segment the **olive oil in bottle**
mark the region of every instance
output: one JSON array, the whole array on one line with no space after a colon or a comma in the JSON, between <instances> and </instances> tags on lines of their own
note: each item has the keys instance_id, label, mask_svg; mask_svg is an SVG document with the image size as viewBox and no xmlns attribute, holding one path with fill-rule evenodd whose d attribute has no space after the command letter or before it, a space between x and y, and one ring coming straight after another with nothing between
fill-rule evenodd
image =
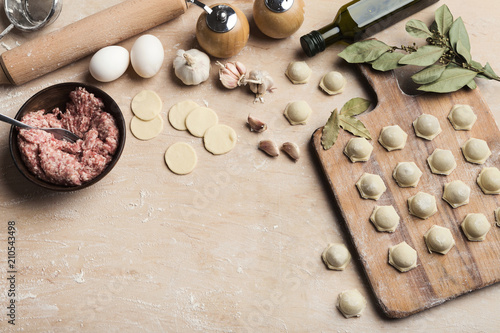
<instances>
[{"instance_id":1,"label":"olive oil in bottle","mask_svg":"<svg viewBox=\"0 0 500 333\"><path fill-rule=\"evenodd\" d=\"M326 47L338 41L354 42L365 38L378 32L432 4L440 0L356 0L348 3L340 8L334 21L321 29L315 30L306 35L302 36L300 40L304 52L310 57L320 52L324 51Z\"/></svg>"}]
</instances>

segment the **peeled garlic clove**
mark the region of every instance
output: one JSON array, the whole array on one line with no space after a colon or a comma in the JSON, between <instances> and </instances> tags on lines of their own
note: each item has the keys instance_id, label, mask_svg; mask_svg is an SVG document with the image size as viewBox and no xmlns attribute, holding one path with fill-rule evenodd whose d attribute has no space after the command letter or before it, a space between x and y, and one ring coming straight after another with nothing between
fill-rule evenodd
<instances>
[{"instance_id":1,"label":"peeled garlic clove","mask_svg":"<svg viewBox=\"0 0 500 333\"><path fill-rule=\"evenodd\" d=\"M286 142L282 145L281 150L283 151L292 159L293 159L295 163L300 157L300 149L297 144L290 142Z\"/></svg>"},{"instance_id":2,"label":"peeled garlic clove","mask_svg":"<svg viewBox=\"0 0 500 333\"><path fill-rule=\"evenodd\" d=\"M312 71L305 61L299 61L297 62L291 62L288 66L286 71L285 74L290 80L293 84L302 84L307 83L312 73Z\"/></svg>"},{"instance_id":3,"label":"peeled garlic clove","mask_svg":"<svg viewBox=\"0 0 500 333\"><path fill-rule=\"evenodd\" d=\"M254 132L260 133L266 130L267 130L267 124L249 115L247 121L251 131Z\"/></svg>"},{"instance_id":4,"label":"peeled garlic clove","mask_svg":"<svg viewBox=\"0 0 500 333\"><path fill-rule=\"evenodd\" d=\"M343 75L339 72L335 71L332 71L324 75L319 85L321 89L325 91L327 94L332 95L338 94L342 92L343 92L346 82L346 80Z\"/></svg>"},{"instance_id":5,"label":"peeled garlic clove","mask_svg":"<svg viewBox=\"0 0 500 333\"><path fill-rule=\"evenodd\" d=\"M270 140L264 140L259 142L258 148L267 154L272 157L276 157L280 155L278 147L275 142L274 142Z\"/></svg>"}]
</instances>

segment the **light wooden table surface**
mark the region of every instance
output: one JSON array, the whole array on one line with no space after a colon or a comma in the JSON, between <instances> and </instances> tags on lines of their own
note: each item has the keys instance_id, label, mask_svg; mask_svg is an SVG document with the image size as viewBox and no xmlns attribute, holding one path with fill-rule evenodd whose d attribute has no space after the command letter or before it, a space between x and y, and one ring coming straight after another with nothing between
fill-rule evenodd
<instances>
[{"instance_id":1,"label":"light wooden table surface","mask_svg":"<svg viewBox=\"0 0 500 333\"><path fill-rule=\"evenodd\" d=\"M198 47L194 34L195 22L201 11L194 7L178 19L148 31L161 39L165 49L165 60L161 73L150 79L141 79L130 69L118 80L105 84L94 81L88 73L89 57L25 85L0 87L1 112L13 117L23 102L41 89L60 82L76 81L94 84L115 98L129 123L132 116L129 105L132 97L144 88L154 90L162 97L165 121L169 108L178 101L191 99L201 104L206 103L218 113L220 121L233 127L238 133L238 145L228 155L214 156L205 151L201 140L173 129L166 120L163 132L152 141L138 141L129 132L124 153L114 170L100 183L79 192L55 193L35 187L22 177L13 164L8 147L9 124L0 123L0 331L51 332L81 331L98 332L379 332L494 332L499 330L500 287L496 285L477 291L402 320L386 320L379 312L359 263L355 259L343 273L326 270L319 256L329 242L344 242L352 249L332 197L310 148L310 139L314 130L325 123L331 111L354 97L375 98L357 69L336 56L346 46L339 44L310 59L302 55L299 44L300 36L331 21L344 1L306 0L306 18L300 31L285 40L272 40L259 33L251 19L252 0L228 1L243 10L252 25L249 44L235 58L251 68L267 69L275 79L277 90L267 96L264 104L253 104L253 97L245 87L232 92L219 86L215 65L208 81L197 87L184 87L173 75L172 63L176 50ZM455 17L462 16L470 35L473 58L482 63L488 62L500 73L499 4L497 0L468 1L450 0L440 2L414 16L430 24L435 9L446 2ZM110 6L120 1L64 1L62 13L54 24L36 33L11 32L0 43L2 49L10 48ZM163 160L165 149L176 141L190 142L199 156L198 167L188 176L176 176L168 170ZM16 326L8 325L7 221L16 222ZM336 295L349 288L358 288L369 300L366 310L359 319L345 319L335 308ZM293 141L301 147L302 157L296 164L283 155L272 160L256 148L258 142L267 137L278 142ZM300 99L307 100L314 111L306 126L290 126L282 114L287 102ZM330 98L316 87L321 76L331 70L341 71L348 79L344 93ZM284 75L288 62L305 59L313 71L311 82L293 86ZM477 80L478 86L499 123L500 119L500 83ZM395 45L412 43L402 22L376 35L380 39ZM245 124L248 113L268 122L269 130L261 134L250 133ZM120 44L130 50L135 37ZM7 26L6 17L1 15L0 26Z\"/></svg>"}]
</instances>

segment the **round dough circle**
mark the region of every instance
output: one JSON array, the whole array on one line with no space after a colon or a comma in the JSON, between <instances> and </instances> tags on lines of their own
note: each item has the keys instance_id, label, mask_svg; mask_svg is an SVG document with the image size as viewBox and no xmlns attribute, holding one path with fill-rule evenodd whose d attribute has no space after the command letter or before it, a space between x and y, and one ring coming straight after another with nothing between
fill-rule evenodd
<instances>
[{"instance_id":1,"label":"round dough circle","mask_svg":"<svg viewBox=\"0 0 500 333\"><path fill-rule=\"evenodd\" d=\"M356 184L361 196L366 199L378 200L381 196L387 189L382 179L379 175L364 173L361 177Z\"/></svg>"},{"instance_id":2,"label":"round dough circle","mask_svg":"<svg viewBox=\"0 0 500 333\"><path fill-rule=\"evenodd\" d=\"M471 241L483 241L485 238L491 227L491 226L487 219L485 215L481 213L471 213L466 216L461 226L463 231L467 238Z\"/></svg>"},{"instance_id":3,"label":"round dough circle","mask_svg":"<svg viewBox=\"0 0 500 333\"><path fill-rule=\"evenodd\" d=\"M187 129L193 136L198 137L203 137L207 129L217 124L218 122L218 117L214 110L206 107L197 107L190 112L186 117L185 124Z\"/></svg>"},{"instance_id":4,"label":"round dough circle","mask_svg":"<svg viewBox=\"0 0 500 333\"><path fill-rule=\"evenodd\" d=\"M312 73L312 71L305 61L298 61L296 62L292 62L288 65L287 70L285 73L286 75L290 80L293 84L299 84L306 83L309 79Z\"/></svg>"},{"instance_id":5,"label":"round dough circle","mask_svg":"<svg viewBox=\"0 0 500 333\"><path fill-rule=\"evenodd\" d=\"M416 267L417 265L417 252L409 245L405 241L389 248L389 263L398 270L402 272L406 272Z\"/></svg>"},{"instance_id":6,"label":"round dough circle","mask_svg":"<svg viewBox=\"0 0 500 333\"><path fill-rule=\"evenodd\" d=\"M419 192L413 196L408 199L409 212L410 214L422 219L426 219L435 214L437 210L436 200L434 196L424 192Z\"/></svg>"},{"instance_id":7,"label":"round dough circle","mask_svg":"<svg viewBox=\"0 0 500 333\"><path fill-rule=\"evenodd\" d=\"M350 158L351 162L366 161L369 159L373 150L373 146L369 143L367 139L359 137L355 137L350 139L345 148L344 153Z\"/></svg>"},{"instance_id":8,"label":"round dough circle","mask_svg":"<svg viewBox=\"0 0 500 333\"><path fill-rule=\"evenodd\" d=\"M143 90L134 96L131 103L131 109L135 116L142 120L147 121L154 119L161 112L162 108L162 102L160 98L156 92L149 90Z\"/></svg>"},{"instance_id":9,"label":"round dough circle","mask_svg":"<svg viewBox=\"0 0 500 333\"><path fill-rule=\"evenodd\" d=\"M424 239L426 243L428 249L430 253L435 252L439 253L444 254L448 253L451 248L456 244L450 230L446 228L434 225L424 234Z\"/></svg>"},{"instance_id":10,"label":"round dough circle","mask_svg":"<svg viewBox=\"0 0 500 333\"><path fill-rule=\"evenodd\" d=\"M444 185L443 199L448 203L454 208L464 205L469 203L469 199L471 190L469 186L466 185L462 180L456 180L451 182Z\"/></svg>"},{"instance_id":11,"label":"round dough circle","mask_svg":"<svg viewBox=\"0 0 500 333\"><path fill-rule=\"evenodd\" d=\"M429 156L427 160L432 172L435 174L439 174L448 175L455 169L457 165L454 156L450 150L435 149L433 153Z\"/></svg>"},{"instance_id":12,"label":"round dough circle","mask_svg":"<svg viewBox=\"0 0 500 333\"><path fill-rule=\"evenodd\" d=\"M343 75L339 72L335 71L332 71L324 75L320 82L320 86L324 91L330 95L333 95L341 93L344 89L346 82L346 80Z\"/></svg>"},{"instance_id":13,"label":"round dough circle","mask_svg":"<svg viewBox=\"0 0 500 333\"><path fill-rule=\"evenodd\" d=\"M479 139L473 138L469 138L462 147L462 152L466 160L469 162L477 164L482 164L488 159L491 154L491 152L486 141Z\"/></svg>"},{"instance_id":14,"label":"round dough circle","mask_svg":"<svg viewBox=\"0 0 500 333\"><path fill-rule=\"evenodd\" d=\"M297 125L306 124L309 117L312 112L312 110L306 101L295 101L289 103L286 108L284 112L285 117L287 118L291 125Z\"/></svg>"},{"instance_id":15,"label":"round dough circle","mask_svg":"<svg viewBox=\"0 0 500 333\"><path fill-rule=\"evenodd\" d=\"M376 206L371 216L370 215L370 220L374 225L378 231L385 232L394 232L399 224L400 218L393 206Z\"/></svg>"},{"instance_id":16,"label":"round dough circle","mask_svg":"<svg viewBox=\"0 0 500 333\"><path fill-rule=\"evenodd\" d=\"M149 140L155 137L160 134L163 129L164 124L163 123L163 119L160 114L151 120L147 121L142 120L135 116L132 119L130 125L130 129L132 133L137 139L144 140Z\"/></svg>"},{"instance_id":17,"label":"round dough circle","mask_svg":"<svg viewBox=\"0 0 500 333\"><path fill-rule=\"evenodd\" d=\"M470 130L474 124L477 119L477 117L469 105L454 105L451 110L448 117L451 123L455 130Z\"/></svg>"},{"instance_id":18,"label":"round dough circle","mask_svg":"<svg viewBox=\"0 0 500 333\"><path fill-rule=\"evenodd\" d=\"M406 143L407 138L407 134L397 125L387 126L382 129L379 137L379 141L386 150L390 151L394 150L403 149Z\"/></svg>"},{"instance_id":19,"label":"round dough circle","mask_svg":"<svg viewBox=\"0 0 500 333\"><path fill-rule=\"evenodd\" d=\"M168 119L170 123L175 129L180 130L187 130L186 125L186 118L191 111L200 106L192 100L186 100L176 103L178 104L173 105L169 111L168 115Z\"/></svg>"},{"instance_id":20,"label":"round dough circle","mask_svg":"<svg viewBox=\"0 0 500 333\"><path fill-rule=\"evenodd\" d=\"M222 124L218 124L213 126L206 130L204 137L204 144L206 149L213 154L216 155L224 154L232 150L236 144L237 140L237 136L234 130L230 127Z\"/></svg>"},{"instance_id":21,"label":"round dough circle","mask_svg":"<svg viewBox=\"0 0 500 333\"><path fill-rule=\"evenodd\" d=\"M363 295L356 289L351 289L353 290L348 290L343 292L339 294L337 301L337 307L342 314L347 318L355 317L359 317L366 306L367 301Z\"/></svg>"},{"instance_id":22,"label":"round dough circle","mask_svg":"<svg viewBox=\"0 0 500 333\"><path fill-rule=\"evenodd\" d=\"M414 162L400 162L396 167L393 172L393 177L396 181L400 187L416 187L422 175L422 172Z\"/></svg>"},{"instance_id":23,"label":"round dough circle","mask_svg":"<svg viewBox=\"0 0 500 333\"><path fill-rule=\"evenodd\" d=\"M329 269L336 270L344 270L349 263L351 259L351 255L347 248L344 244L337 243L329 244L322 254L322 259L325 264Z\"/></svg>"},{"instance_id":24,"label":"round dough circle","mask_svg":"<svg viewBox=\"0 0 500 333\"><path fill-rule=\"evenodd\" d=\"M477 179L477 183L485 194L500 194L500 170L495 167L484 167L481 171Z\"/></svg>"},{"instance_id":25,"label":"round dough circle","mask_svg":"<svg viewBox=\"0 0 500 333\"><path fill-rule=\"evenodd\" d=\"M197 163L197 155L195 151L192 146L187 143L182 142L178 142L171 145L167 150L165 154L165 161L169 169L173 172L177 174L182 175L190 173L195 167Z\"/></svg>"},{"instance_id":26,"label":"round dough circle","mask_svg":"<svg viewBox=\"0 0 500 333\"><path fill-rule=\"evenodd\" d=\"M419 137L429 140L434 139L442 130L438 120L435 116L427 114L423 114L417 118L413 123L416 135Z\"/></svg>"}]
</instances>

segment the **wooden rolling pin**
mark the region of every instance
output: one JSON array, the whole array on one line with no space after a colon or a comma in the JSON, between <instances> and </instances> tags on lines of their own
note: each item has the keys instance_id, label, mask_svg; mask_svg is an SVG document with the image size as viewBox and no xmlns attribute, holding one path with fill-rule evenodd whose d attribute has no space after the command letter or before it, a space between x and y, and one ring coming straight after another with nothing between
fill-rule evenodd
<instances>
[{"instance_id":1,"label":"wooden rolling pin","mask_svg":"<svg viewBox=\"0 0 500 333\"><path fill-rule=\"evenodd\" d=\"M23 44L0 55L0 84L10 84L19 85L39 77L67 65L93 53L106 46L112 45L138 34L181 15L188 9L185 0L128 0L114 6L87 17L51 33L37 38Z\"/></svg>"}]
</instances>

